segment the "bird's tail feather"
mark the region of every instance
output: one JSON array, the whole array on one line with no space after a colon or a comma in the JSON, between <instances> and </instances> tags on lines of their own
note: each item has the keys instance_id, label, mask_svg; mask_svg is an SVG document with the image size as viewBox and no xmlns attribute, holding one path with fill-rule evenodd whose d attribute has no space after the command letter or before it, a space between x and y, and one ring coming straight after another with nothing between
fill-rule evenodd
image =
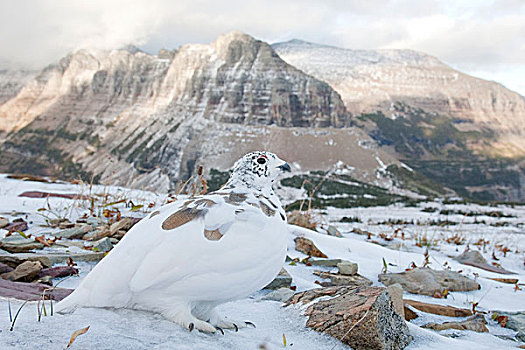
<instances>
[{"instance_id":1,"label":"bird's tail feather","mask_svg":"<svg viewBox=\"0 0 525 350\"><path fill-rule=\"evenodd\" d=\"M79 299L80 299L78 293L75 291L67 297L61 301L55 306L55 310L57 313L64 314L68 314L72 313L80 306Z\"/></svg>"}]
</instances>

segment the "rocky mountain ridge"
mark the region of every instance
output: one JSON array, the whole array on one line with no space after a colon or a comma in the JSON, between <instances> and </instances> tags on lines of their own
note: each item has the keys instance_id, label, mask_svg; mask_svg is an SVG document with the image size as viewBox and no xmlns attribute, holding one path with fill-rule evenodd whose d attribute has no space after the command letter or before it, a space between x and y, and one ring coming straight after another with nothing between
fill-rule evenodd
<instances>
[{"instance_id":1,"label":"rocky mountain ridge","mask_svg":"<svg viewBox=\"0 0 525 350\"><path fill-rule=\"evenodd\" d=\"M479 153L491 156L518 157L525 157L525 127L522 122L525 115L525 98L497 83L473 77L453 69L431 56L411 50L354 50L322 45L296 40L271 45L284 60L311 75L330 84L341 96L348 110L353 114L374 113L381 110L387 117L394 118L404 115L395 109L395 104L401 103L433 113L448 117L458 130L466 132L473 131L492 134L488 145L484 140L471 142L471 149Z\"/></svg>"},{"instance_id":2,"label":"rocky mountain ridge","mask_svg":"<svg viewBox=\"0 0 525 350\"><path fill-rule=\"evenodd\" d=\"M233 161L247 151L263 148L278 152L285 158L292 159L303 169L313 165L326 168L341 160L356 168L362 178L376 179L375 172L379 166L376 156L387 164L396 163L394 158L374 147L374 141L359 128L351 128L352 118L337 93L326 83L309 76L282 61L269 45L238 31L221 36L211 45L195 44L184 45L175 52L164 52L156 56L133 50L78 50L45 69L19 91L17 95L0 106L0 130L4 131L2 150L5 158L0 171L15 172L29 172L70 177L94 178L108 183L140 186L167 190L176 180L188 177L200 162L223 171L231 166Z\"/></svg>"}]
</instances>

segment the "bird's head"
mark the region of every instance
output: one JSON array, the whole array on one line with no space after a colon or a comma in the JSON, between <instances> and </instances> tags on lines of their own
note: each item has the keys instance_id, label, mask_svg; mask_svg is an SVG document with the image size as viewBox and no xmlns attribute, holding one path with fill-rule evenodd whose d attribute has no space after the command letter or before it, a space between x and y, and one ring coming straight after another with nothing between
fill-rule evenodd
<instances>
[{"instance_id":1,"label":"bird's head","mask_svg":"<svg viewBox=\"0 0 525 350\"><path fill-rule=\"evenodd\" d=\"M289 164L279 158L273 153L262 151L257 151L246 154L235 163L231 177L225 186L235 187L242 186L261 191L265 189L270 190L277 177L283 172L290 172L291 170Z\"/></svg>"}]
</instances>

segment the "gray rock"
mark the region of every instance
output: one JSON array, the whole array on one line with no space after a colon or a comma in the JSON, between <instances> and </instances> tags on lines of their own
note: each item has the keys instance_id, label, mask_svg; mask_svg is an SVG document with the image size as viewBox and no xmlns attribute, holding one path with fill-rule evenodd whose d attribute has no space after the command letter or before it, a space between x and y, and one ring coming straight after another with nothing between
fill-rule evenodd
<instances>
[{"instance_id":1,"label":"gray rock","mask_svg":"<svg viewBox=\"0 0 525 350\"><path fill-rule=\"evenodd\" d=\"M86 219L86 223L90 225L94 228L102 225L106 225L107 223L107 221L103 219L96 217L89 217Z\"/></svg>"},{"instance_id":2,"label":"gray rock","mask_svg":"<svg viewBox=\"0 0 525 350\"><path fill-rule=\"evenodd\" d=\"M523 331L518 331L518 334L517 332L516 337L519 341L524 342L525 342L525 332Z\"/></svg>"},{"instance_id":3,"label":"gray rock","mask_svg":"<svg viewBox=\"0 0 525 350\"><path fill-rule=\"evenodd\" d=\"M308 261L311 265L316 266L336 267L338 266L336 265L344 261L340 259L327 259L311 260L311 259Z\"/></svg>"},{"instance_id":4,"label":"gray rock","mask_svg":"<svg viewBox=\"0 0 525 350\"><path fill-rule=\"evenodd\" d=\"M82 238L85 234L93 230L93 227L87 224L81 224L69 229L63 230L53 233L54 236L69 239L78 239Z\"/></svg>"},{"instance_id":5,"label":"gray rock","mask_svg":"<svg viewBox=\"0 0 525 350\"><path fill-rule=\"evenodd\" d=\"M117 232L121 230L126 231L128 231L133 225L139 221L139 219L130 217L123 217L121 220L116 222L111 225L109 229L110 233L110 237L118 233Z\"/></svg>"},{"instance_id":6,"label":"gray rock","mask_svg":"<svg viewBox=\"0 0 525 350\"><path fill-rule=\"evenodd\" d=\"M413 339L403 318L395 311L394 306L385 288L377 287L364 288L339 286L337 287L319 288L296 294L286 304L295 304L299 302L307 304L323 296L324 300L318 301L309 306L305 313L309 317L306 325L315 330L326 333L357 350L366 349L388 349L395 350L405 348Z\"/></svg>"},{"instance_id":7,"label":"gray rock","mask_svg":"<svg viewBox=\"0 0 525 350\"><path fill-rule=\"evenodd\" d=\"M357 286L366 287L374 284L367 278L357 274L355 275L344 275L338 274L322 271L314 271L313 274L325 279L330 279L330 286Z\"/></svg>"},{"instance_id":8,"label":"gray rock","mask_svg":"<svg viewBox=\"0 0 525 350\"><path fill-rule=\"evenodd\" d=\"M25 262L17 266L13 271L2 274L1 277L4 279L12 281L17 281L30 282L34 280L38 275L42 269L42 264L37 261L25 261Z\"/></svg>"},{"instance_id":9,"label":"gray rock","mask_svg":"<svg viewBox=\"0 0 525 350\"><path fill-rule=\"evenodd\" d=\"M292 282L292 278L290 274L283 268L272 282L271 282L263 289L273 289L286 288L290 288Z\"/></svg>"},{"instance_id":10,"label":"gray rock","mask_svg":"<svg viewBox=\"0 0 525 350\"><path fill-rule=\"evenodd\" d=\"M12 253L21 253L30 251L36 249L43 249L44 245L32 239L25 238L17 234L14 234L10 236L0 240L0 247L5 250Z\"/></svg>"},{"instance_id":11,"label":"gray rock","mask_svg":"<svg viewBox=\"0 0 525 350\"><path fill-rule=\"evenodd\" d=\"M389 295L394 305L395 310L399 315L405 319L404 303L403 298L403 289L401 285L399 284L393 284L389 286L388 285L387 290Z\"/></svg>"},{"instance_id":12,"label":"gray rock","mask_svg":"<svg viewBox=\"0 0 525 350\"><path fill-rule=\"evenodd\" d=\"M265 300L267 300L284 302L290 299L294 294L294 293L291 289L287 288L280 288L278 289L273 291L268 294L262 298L260 299Z\"/></svg>"},{"instance_id":13,"label":"gray rock","mask_svg":"<svg viewBox=\"0 0 525 350\"><path fill-rule=\"evenodd\" d=\"M6 273L10 272L14 270L15 269L10 266L6 264L0 262L0 274Z\"/></svg>"},{"instance_id":14,"label":"gray rock","mask_svg":"<svg viewBox=\"0 0 525 350\"><path fill-rule=\"evenodd\" d=\"M82 239L85 240L94 241L102 239L102 238L110 236L110 230L105 226L100 226L94 230L82 236Z\"/></svg>"},{"instance_id":15,"label":"gray rock","mask_svg":"<svg viewBox=\"0 0 525 350\"><path fill-rule=\"evenodd\" d=\"M488 271L503 274L513 274L513 272L504 269L500 267L489 264L479 251L470 250L464 252L458 256L453 259L463 264L479 268Z\"/></svg>"},{"instance_id":16,"label":"gray rock","mask_svg":"<svg viewBox=\"0 0 525 350\"><path fill-rule=\"evenodd\" d=\"M305 254L309 256L321 258L327 258L327 257L323 252L319 250L312 240L309 239L304 237L297 237L294 239L295 243L295 248L296 250Z\"/></svg>"},{"instance_id":17,"label":"gray rock","mask_svg":"<svg viewBox=\"0 0 525 350\"><path fill-rule=\"evenodd\" d=\"M327 234L332 236L341 237L342 237L342 235L336 227L332 225L330 225L327 230Z\"/></svg>"},{"instance_id":18,"label":"gray rock","mask_svg":"<svg viewBox=\"0 0 525 350\"><path fill-rule=\"evenodd\" d=\"M388 286L393 284L400 283L404 291L416 294L420 294L432 296L443 295L445 290L452 291L471 291L480 289L481 287L478 283L454 271L444 270L438 271L427 268L417 268L412 270L399 273L379 274L379 281Z\"/></svg>"},{"instance_id":19,"label":"gray rock","mask_svg":"<svg viewBox=\"0 0 525 350\"><path fill-rule=\"evenodd\" d=\"M525 312L510 313L502 312L498 312L498 315L502 315L508 317L505 327L513 330L518 332L516 338L521 341L525 342Z\"/></svg>"},{"instance_id":20,"label":"gray rock","mask_svg":"<svg viewBox=\"0 0 525 350\"><path fill-rule=\"evenodd\" d=\"M440 324L438 323L429 323L421 327L439 331L450 329L463 330L469 330L477 332L488 332L486 325L487 323L483 315L479 314L470 317L464 321L460 322L445 322Z\"/></svg>"},{"instance_id":21,"label":"gray rock","mask_svg":"<svg viewBox=\"0 0 525 350\"><path fill-rule=\"evenodd\" d=\"M25 261L38 261L45 267L50 267L56 264L66 263L69 257L74 261L98 261L102 259L105 254L101 252L93 252L89 251L74 253L69 252L61 253L48 253L44 254L30 253L24 253L8 254L10 253L0 251L0 262L1 262L12 267L16 267Z\"/></svg>"},{"instance_id":22,"label":"gray rock","mask_svg":"<svg viewBox=\"0 0 525 350\"><path fill-rule=\"evenodd\" d=\"M98 252L106 252L110 251L113 247L113 245L111 242L110 238L106 237L94 242L93 243L93 251Z\"/></svg>"},{"instance_id":23,"label":"gray rock","mask_svg":"<svg viewBox=\"0 0 525 350\"><path fill-rule=\"evenodd\" d=\"M338 268L340 274L345 275L356 275L358 271L358 265L359 264L346 261L337 264L337 268Z\"/></svg>"}]
</instances>

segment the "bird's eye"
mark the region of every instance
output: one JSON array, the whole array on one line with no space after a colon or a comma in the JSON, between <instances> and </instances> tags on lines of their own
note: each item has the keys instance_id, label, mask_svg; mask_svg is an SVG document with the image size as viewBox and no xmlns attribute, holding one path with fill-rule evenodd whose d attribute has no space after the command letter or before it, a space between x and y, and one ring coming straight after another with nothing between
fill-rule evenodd
<instances>
[{"instance_id":1,"label":"bird's eye","mask_svg":"<svg viewBox=\"0 0 525 350\"><path fill-rule=\"evenodd\" d=\"M263 157L261 157L257 159L257 163L260 164L264 164L266 163L266 159Z\"/></svg>"}]
</instances>

